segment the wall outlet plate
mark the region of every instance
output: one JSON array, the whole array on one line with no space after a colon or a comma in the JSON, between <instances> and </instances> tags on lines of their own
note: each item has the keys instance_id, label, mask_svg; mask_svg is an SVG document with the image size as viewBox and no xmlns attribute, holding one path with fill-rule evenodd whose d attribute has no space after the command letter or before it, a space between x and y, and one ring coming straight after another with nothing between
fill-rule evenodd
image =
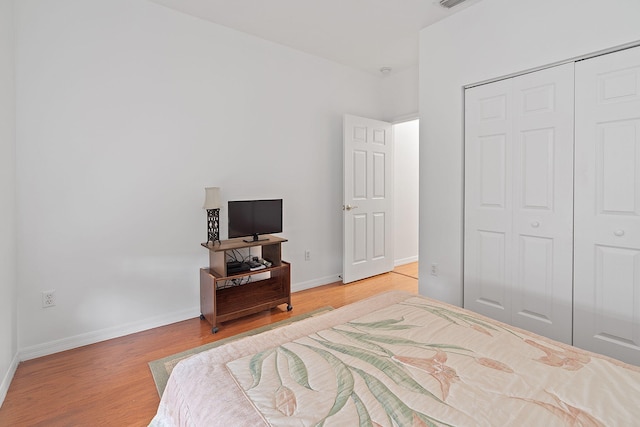
<instances>
[{"instance_id":1,"label":"wall outlet plate","mask_svg":"<svg viewBox=\"0 0 640 427\"><path fill-rule=\"evenodd\" d=\"M430 270L430 274L437 277L439 272L438 265L439 264L433 263L432 262Z\"/></svg>"},{"instance_id":2,"label":"wall outlet plate","mask_svg":"<svg viewBox=\"0 0 640 427\"><path fill-rule=\"evenodd\" d=\"M44 308L51 307L56 305L55 290L51 290L47 291L43 291L42 294L42 307Z\"/></svg>"}]
</instances>

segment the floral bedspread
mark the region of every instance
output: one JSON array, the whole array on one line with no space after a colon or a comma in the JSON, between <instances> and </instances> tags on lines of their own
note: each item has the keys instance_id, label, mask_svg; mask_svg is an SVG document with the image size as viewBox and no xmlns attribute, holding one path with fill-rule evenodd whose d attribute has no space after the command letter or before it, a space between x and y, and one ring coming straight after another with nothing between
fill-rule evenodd
<instances>
[{"instance_id":1,"label":"floral bedspread","mask_svg":"<svg viewBox=\"0 0 640 427\"><path fill-rule=\"evenodd\" d=\"M174 367L152 426L255 426L571 426L640 426L640 368L552 341L480 316L466 310L407 293L395 291L383 294L322 315L224 345L184 360Z\"/></svg>"},{"instance_id":2,"label":"floral bedspread","mask_svg":"<svg viewBox=\"0 0 640 427\"><path fill-rule=\"evenodd\" d=\"M514 425L619 426L640 423L640 373L570 347L553 344L471 314L415 297L376 311L360 318L230 362L227 366L247 396L270 424L281 426L431 426Z\"/></svg>"}]
</instances>

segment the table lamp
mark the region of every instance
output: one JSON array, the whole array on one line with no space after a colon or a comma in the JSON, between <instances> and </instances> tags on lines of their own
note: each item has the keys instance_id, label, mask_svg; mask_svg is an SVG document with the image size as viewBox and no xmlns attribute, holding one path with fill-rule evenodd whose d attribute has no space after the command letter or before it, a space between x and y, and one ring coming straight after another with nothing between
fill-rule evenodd
<instances>
[{"instance_id":1,"label":"table lamp","mask_svg":"<svg viewBox=\"0 0 640 427\"><path fill-rule=\"evenodd\" d=\"M210 242L215 243L215 241L220 242L219 229L219 212L221 207L220 196L220 187L207 187L205 190L205 200L203 208L207 210L207 229L208 231L207 244Z\"/></svg>"}]
</instances>

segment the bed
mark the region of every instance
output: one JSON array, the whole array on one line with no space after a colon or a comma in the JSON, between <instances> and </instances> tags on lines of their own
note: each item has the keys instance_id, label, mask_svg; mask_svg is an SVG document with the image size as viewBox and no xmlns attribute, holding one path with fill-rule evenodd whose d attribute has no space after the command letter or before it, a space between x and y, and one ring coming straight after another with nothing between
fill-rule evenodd
<instances>
[{"instance_id":1,"label":"bed","mask_svg":"<svg viewBox=\"0 0 640 427\"><path fill-rule=\"evenodd\" d=\"M195 355L177 364L169 379L152 426L508 426L627 426L640 424L640 368L556 342L453 306L402 291L392 291L258 335L247 337Z\"/></svg>"}]
</instances>

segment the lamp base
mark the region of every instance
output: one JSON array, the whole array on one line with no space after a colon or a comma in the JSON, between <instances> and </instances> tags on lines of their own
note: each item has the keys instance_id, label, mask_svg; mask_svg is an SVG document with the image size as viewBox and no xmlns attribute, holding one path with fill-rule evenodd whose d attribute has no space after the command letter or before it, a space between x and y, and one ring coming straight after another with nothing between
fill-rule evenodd
<instances>
[{"instance_id":1,"label":"lamp base","mask_svg":"<svg viewBox=\"0 0 640 427\"><path fill-rule=\"evenodd\" d=\"M207 243L211 242L215 244L216 241L220 242L219 231L219 209L207 209L207 230L208 234L207 239Z\"/></svg>"}]
</instances>

